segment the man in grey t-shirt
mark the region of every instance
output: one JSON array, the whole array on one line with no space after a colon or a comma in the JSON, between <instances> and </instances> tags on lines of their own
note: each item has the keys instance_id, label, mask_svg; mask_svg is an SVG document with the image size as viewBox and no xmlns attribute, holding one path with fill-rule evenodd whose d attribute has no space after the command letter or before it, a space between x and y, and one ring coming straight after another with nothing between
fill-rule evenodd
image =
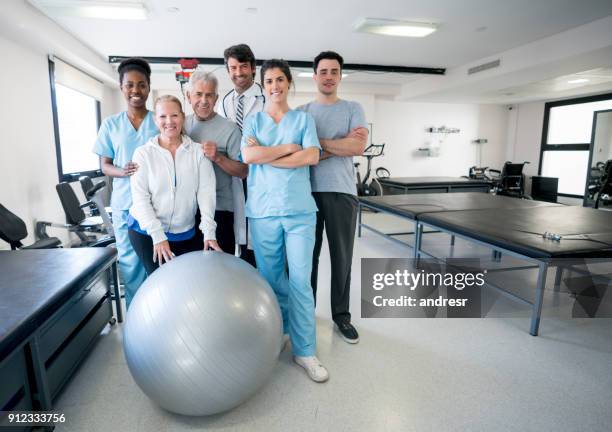
<instances>
[{"instance_id":1,"label":"man in grey t-shirt","mask_svg":"<svg viewBox=\"0 0 612 432\"><path fill-rule=\"evenodd\" d=\"M248 166L239 161L241 134L239 128L235 123L216 114L214 108L218 98L218 81L212 73L197 71L191 74L187 96L195 113L186 117L184 128L193 141L201 143L204 155L213 162L216 179L216 205L215 220L217 224L216 234L219 245L225 253L235 254L234 213L234 202L232 188L232 177L245 178L248 173Z\"/></svg>"},{"instance_id":2,"label":"man in grey t-shirt","mask_svg":"<svg viewBox=\"0 0 612 432\"><path fill-rule=\"evenodd\" d=\"M314 117L318 135L323 152L318 165L311 167L311 179L313 195L318 208L316 232L311 281L314 295L316 300L318 264L324 228L326 232L330 250L331 264L331 303L332 317L342 338L349 343L357 343L359 339L358 332L351 323L349 304L351 269L358 203L356 195L356 189L353 156L361 155L366 147L368 132L363 108L358 103L338 99L337 89L342 77L343 58L338 54L329 50L319 54L314 61L314 77L318 90L316 100L298 108L309 113Z\"/></svg>"}]
</instances>

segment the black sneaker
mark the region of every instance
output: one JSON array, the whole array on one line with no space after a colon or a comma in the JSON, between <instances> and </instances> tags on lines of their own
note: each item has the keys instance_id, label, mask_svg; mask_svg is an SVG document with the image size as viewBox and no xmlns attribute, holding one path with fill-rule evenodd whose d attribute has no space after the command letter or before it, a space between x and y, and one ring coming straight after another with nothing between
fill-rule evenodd
<instances>
[{"instance_id":1,"label":"black sneaker","mask_svg":"<svg viewBox=\"0 0 612 432\"><path fill-rule=\"evenodd\" d=\"M348 321L335 321L335 326L340 335L346 342L351 344L355 344L359 342L359 335L357 331L353 325Z\"/></svg>"}]
</instances>

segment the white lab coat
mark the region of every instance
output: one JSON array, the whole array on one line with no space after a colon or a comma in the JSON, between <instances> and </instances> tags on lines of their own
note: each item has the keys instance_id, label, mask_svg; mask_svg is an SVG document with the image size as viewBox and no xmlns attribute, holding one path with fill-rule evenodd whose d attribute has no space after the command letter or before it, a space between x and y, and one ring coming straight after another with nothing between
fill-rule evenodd
<instances>
[{"instance_id":1,"label":"white lab coat","mask_svg":"<svg viewBox=\"0 0 612 432\"><path fill-rule=\"evenodd\" d=\"M234 232L237 243L242 245L246 244L250 244L246 231L245 198L241 179L234 177L232 183L232 187L234 210ZM265 107L265 98L263 90L259 84L253 82L253 85L242 94L246 97L243 101L243 122L250 114L263 111ZM217 102L216 112L222 116L236 122L236 107L238 100L238 95L235 90L232 90Z\"/></svg>"}]
</instances>

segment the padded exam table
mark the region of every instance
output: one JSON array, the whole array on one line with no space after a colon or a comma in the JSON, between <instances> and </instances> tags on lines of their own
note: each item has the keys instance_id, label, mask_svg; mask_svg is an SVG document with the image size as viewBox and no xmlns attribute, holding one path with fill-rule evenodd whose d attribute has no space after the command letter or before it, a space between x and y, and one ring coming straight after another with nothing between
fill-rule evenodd
<instances>
[{"instance_id":1,"label":"padded exam table","mask_svg":"<svg viewBox=\"0 0 612 432\"><path fill-rule=\"evenodd\" d=\"M455 192L489 192L492 187L492 182L487 180L478 180L461 177L393 177L389 178L378 178L377 181L383 186L385 193L390 195L399 194Z\"/></svg>"},{"instance_id":2,"label":"padded exam table","mask_svg":"<svg viewBox=\"0 0 612 432\"><path fill-rule=\"evenodd\" d=\"M423 255L433 256L422 250L422 237L426 228L450 234L452 245L456 236L492 249L499 254L503 253L534 263L539 267L535 300L531 302L517 296L513 296L533 306L530 333L534 336L538 334L542 303L548 267L552 265L557 265L555 285L559 284L563 267L553 261L562 258L612 258L612 213L595 209L478 193L442 194L398 195L381 197L361 198L359 203L358 236L365 228L405 245L410 245L393 237L399 235L414 234L415 239L413 247L415 259ZM361 221L364 207L415 222L414 232L385 233ZM542 238L544 232L559 234L564 237L559 241Z\"/></svg>"},{"instance_id":3,"label":"padded exam table","mask_svg":"<svg viewBox=\"0 0 612 432\"><path fill-rule=\"evenodd\" d=\"M117 318L121 321L121 314L116 265L117 253L115 248L75 248L35 250L0 251L0 411L47 411L52 409L52 402L77 368L107 323L115 321L112 302L113 293L116 302ZM0 425L5 425L6 419L0 418ZM111 281L114 290L111 294Z\"/></svg>"}]
</instances>

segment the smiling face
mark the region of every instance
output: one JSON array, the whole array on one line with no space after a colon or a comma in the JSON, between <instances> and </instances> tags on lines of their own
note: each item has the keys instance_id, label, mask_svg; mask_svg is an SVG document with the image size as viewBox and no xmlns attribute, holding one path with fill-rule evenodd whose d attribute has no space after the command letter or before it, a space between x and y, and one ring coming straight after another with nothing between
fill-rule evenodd
<instances>
[{"instance_id":1,"label":"smiling face","mask_svg":"<svg viewBox=\"0 0 612 432\"><path fill-rule=\"evenodd\" d=\"M121 84L121 90L129 106L133 108L140 109L144 108L150 91L150 87L144 74L140 72L132 70L125 73L123 77L123 81Z\"/></svg>"},{"instance_id":2,"label":"smiling face","mask_svg":"<svg viewBox=\"0 0 612 432\"><path fill-rule=\"evenodd\" d=\"M290 83L284 72L279 68L272 68L265 71L263 83L267 95L270 101L275 103L286 102Z\"/></svg>"},{"instance_id":3,"label":"smiling face","mask_svg":"<svg viewBox=\"0 0 612 432\"><path fill-rule=\"evenodd\" d=\"M342 72L340 64L336 59L322 59L317 66L317 70L313 77L316 83L318 90L323 94L328 96L336 94L338 86L342 77Z\"/></svg>"},{"instance_id":4,"label":"smiling face","mask_svg":"<svg viewBox=\"0 0 612 432\"><path fill-rule=\"evenodd\" d=\"M162 100L157 103L155 107L155 122L160 131L160 134L167 139L175 139L180 137L184 121L184 116L180 104L174 101Z\"/></svg>"},{"instance_id":5,"label":"smiling face","mask_svg":"<svg viewBox=\"0 0 612 432\"><path fill-rule=\"evenodd\" d=\"M218 97L214 83L206 81L196 81L188 92L189 100L194 112L199 119L202 120L208 119L214 112L214 108L217 101Z\"/></svg>"},{"instance_id":6,"label":"smiling face","mask_svg":"<svg viewBox=\"0 0 612 432\"><path fill-rule=\"evenodd\" d=\"M242 93L252 86L254 81L254 73L255 71L250 62L241 62L231 56L227 61L227 67L230 78L234 85L237 92Z\"/></svg>"}]
</instances>

